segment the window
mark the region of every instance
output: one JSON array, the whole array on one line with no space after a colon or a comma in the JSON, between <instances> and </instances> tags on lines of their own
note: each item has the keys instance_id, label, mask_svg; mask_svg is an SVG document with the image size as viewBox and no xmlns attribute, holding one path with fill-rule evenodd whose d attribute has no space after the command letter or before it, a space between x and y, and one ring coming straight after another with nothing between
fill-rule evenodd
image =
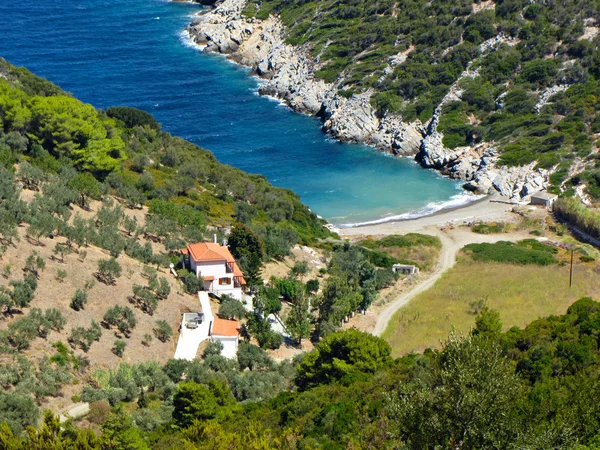
<instances>
[{"instance_id":1,"label":"window","mask_svg":"<svg viewBox=\"0 0 600 450\"><path fill-rule=\"evenodd\" d=\"M227 277L224 277L219 279L219 285L227 285L231 284L231 278Z\"/></svg>"}]
</instances>

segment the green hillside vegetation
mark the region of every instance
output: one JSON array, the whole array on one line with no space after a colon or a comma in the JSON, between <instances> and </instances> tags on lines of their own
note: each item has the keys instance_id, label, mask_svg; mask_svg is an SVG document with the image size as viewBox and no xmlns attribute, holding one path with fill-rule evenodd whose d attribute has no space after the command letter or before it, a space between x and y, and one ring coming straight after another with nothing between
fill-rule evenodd
<instances>
[{"instance_id":1,"label":"green hillside vegetation","mask_svg":"<svg viewBox=\"0 0 600 450\"><path fill-rule=\"evenodd\" d=\"M97 398L87 422L59 424L50 414L45 416L41 430L29 429L27 436L18 435L5 423L0 430L0 441L6 449L54 448L219 449L243 448L266 449L304 449L308 448L351 449L377 448L386 449L480 448L597 449L600 425L598 389L600 358L598 348L600 305L586 297L573 304L564 315L539 319L523 329L513 328L503 334L497 312L484 308L476 318L476 325L466 336L451 334L440 349L394 360L390 356L390 347L383 340L355 330L333 334L318 344L313 352L306 354L299 363L278 366L263 355L243 346L237 362L207 354L202 362L171 361L163 367L151 364L123 365L113 373L96 373L97 387L86 390L85 397ZM280 392L277 396L263 388L277 380ZM243 375L238 371L248 366L247 360L253 361L253 368ZM263 394L273 398L259 400Z\"/></svg>"},{"instance_id":2,"label":"green hillside vegetation","mask_svg":"<svg viewBox=\"0 0 600 450\"><path fill-rule=\"evenodd\" d=\"M444 106L438 129L444 133L444 144L450 148L484 142L496 142L502 153L502 162L510 166L538 161L538 167L548 168L561 164L552 181L556 187L567 179L567 169L574 157L588 158L592 163L587 171L570 181L570 185L587 181L589 194L600 200L600 181L593 151L598 147L596 133L600 132L600 60L599 37L583 38L587 26L599 26L600 4L597 0L543 3L524 0L498 0L484 8L480 1L353 0L340 3L333 0L307 2L303 0L249 0L245 13L260 18L276 13L286 26L288 43L299 45L307 44L323 66L314 74L326 81L338 83L341 94L347 96L373 88L372 104L382 114L388 111L400 113L406 120L427 121L451 86L469 65L479 75L461 80L462 98ZM539 111L534 110L541 91L548 87L561 84L572 85L569 89L556 95ZM500 35L511 39L480 55L478 47L482 42ZM407 55L406 61L384 74L389 58L402 52Z\"/></svg>"},{"instance_id":3,"label":"green hillside vegetation","mask_svg":"<svg viewBox=\"0 0 600 450\"><path fill-rule=\"evenodd\" d=\"M545 266L559 262L554 258L553 254L558 253L558 249L541 243L533 239L529 239L515 243L502 241L492 244L485 243L477 244L470 244L464 247L464 251L470 254L474 261L491 261L522 265L533 264Z\"/></svg>"},{"instance_id":4,"label":"green hillside vegetation","mask_svg":"<svg viewBox=\"0 0 600 450\"><path fill-rule=\"evenodd\" d=\"M576 198L559 198L555 204L553 210L557 217L572 224L580 230L597 239L600 238L600 214L597 210L589 209Z\"/></svg>"},{"instance_id":5,"label":"green hillside vegetation","mask_svg":"<svg viewBox=\"0 0 600 450\"><path fill-rule=\"evenodd\" d=\"M279 348L285 339L272 329L266 315L282 310L281 298L290 304L285 322L293 345L313 336L316 340L334 333L348 316L369 308L380 290L398 280L385 260L381 261L365 248L323 239L334 237L292 192L270 186L264 178L219 164L211 153L161 131L160 125L148 113L127 107L114 107L101 112L76 100L48 82L2 61L0 84L0 332L0 418L15 434L38 422L42 407L57 410L70 403L61 397L73 394L71 402L84 401L94 403L92 417L123 403L157 407L134 417L143 430L150 431L171 421L176 384L183 379L210 386L189 390L208 399L218 390L221 399L206 407L214 412L225 406L267 400L293 387L293 364L272 362L265 351ZM174 350L182 311L194 310L203 281L183 268L180 248L214 234L226 239L249 284L255 290L254 311L247 313L242 303L224 295L218 307L218 316L242 320L242 338L237 362L222 358L217 344L207 344L202 361L189 364L178 360L162 367ZM261 270L264 260L283 257L298 243L322 245L330 252L325 281L304 279L308 272L307 263L294 265L288 277L263 285ZM171 275L170 263L178 270L180 282ZM177 423L192 423L181 413ZM201 417L213 418L212 411Z\"/></svg>"},{"instance_id":6,"label":"green hillside vegetation","mask_svg":"<svg viewBox=\"0 0 600 450\"><path fill-rule=\"evenodd\" d=\"M280 257L289 253L289 247L298 243L313 244L332 235L314 213L301 203L297 195L288 190L273 187L261 175L250 175L232 167L218 163L212 153L162 131L160 125L146 112L120 106L100 111L71 97L50 83L0 60L0 141L0 164L12 172L18 164L20 177L27 189L38 190L43 182L53 178L77 198L70 200L85 208L89 199L98 199L107 194L117 196L127 208L149 207L151 224L154 236L165 243L169 249L179 248L186 242L200 240L208 228L224 227L236 222L248 224L265 244L266 257Z\"/></svg>"}]
</instances>

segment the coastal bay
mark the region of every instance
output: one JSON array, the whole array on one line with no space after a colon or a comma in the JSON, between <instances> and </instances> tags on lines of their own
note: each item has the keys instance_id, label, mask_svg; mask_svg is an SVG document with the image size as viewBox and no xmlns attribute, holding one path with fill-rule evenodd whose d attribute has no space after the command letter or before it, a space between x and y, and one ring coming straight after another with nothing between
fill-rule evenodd
<instances>
[{"instance_id":1,"label":"coastal bay","mask_svg":"<svg viewBox=\"0 0 600 450\"><path fill-rule=\"evenodd\" d=\"M200 7L194 4L136 0L126 4L112 0L74 7L64 0L45 2L36 0L22 5L0 4L0 12L6 21L0 43L0 54L8 59L54 81L83 100L101 108L116 105L131 105L151 112L167 130L213 151L219 160L249 172L262 174L276 185L292 189L317 213L336 224L359 223L406 214L421 215L438 210L449 204L461 204L471 200L471 196L461 190L459 182L446 179L433 171L423 169L410 159L391 158L361 144L340 144L323 134L319 119L293 113L278 102L257 95L258 83L245 69L232 64L220 56L202 54L181 35Z\"/></svg>"}]
</instances>

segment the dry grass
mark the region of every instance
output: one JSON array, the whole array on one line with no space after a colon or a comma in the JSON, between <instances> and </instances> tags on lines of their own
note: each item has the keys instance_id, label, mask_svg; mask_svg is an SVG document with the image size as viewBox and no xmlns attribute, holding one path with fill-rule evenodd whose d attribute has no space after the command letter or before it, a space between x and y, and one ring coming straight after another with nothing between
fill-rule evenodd
<instances>
[{"instance_id":1,"label":"dry grass","mask_svg":"<svg viewBox=\"0 0 600 450\"><path fill-rule=\"evenodd\" d=\"M441 277L434 287L418 296L395 314L382 337L391 344L395 357L412 352L420 352L427 348L439 348L441 341L445 340L453 326L459 333L466 333L474 326L475 318L469 303L485 298L489 307L498 311L505 329L515 326L522 327L540 317L565 313L569 305L583 296L600 298L600 268L594 263L577 263L574 268L573 288L569 289L569 267L565 265L556 265L549 267L531 266L517 266L509 264L475 262L466 257L461 257L456 265Z\"/></svg>"},{"instance_id":2,"label":"dry grass","mask_svg":"<svg viewBox=\"0 0 600 450\"><path fill-rule=\"evenodd\" d=\"M39 338L35 339L25 354L34 358L55 354L51 344L59 340L66 343L71 329L80 326L89 327L92 318L100 323L106 310L115 305L128 305L135 313L137 325L126 342L127 346L122 359L110 352L116 337L114 332L104 329L102 338L94 344L86 355L94 366L113 367L121 362L134 363L153 359L163 363L173 356L182 312L199 309L199 302L196 296L179 294L179 284L167 270L161 269L159 276L168 277L171 287L171 293L167 299L161 301L152 317L129 304L128 298L132 295L133 284L147 285L147 280L142 277L143 264L122 253L118 260L123 273L114 286L108 286L97 281L94 276L99 259L111 258L106 251L92 246L80 249L88 254L83 262L77 253L66 255L63 264L52 257L55 243L65 241L59 237L55 239L42 238L40 246L26 237L26 226L19 229L20 241L14 246L9 246L6 253L0 260L0 267L12 266L11 276L0 277L0 285L6 286L11 279L22 280L26 256L37 250L46 263L46 267L41 273L34 299L29 307L22 310L25 315L33 308L46 309L52 307L58 308L67 320L67 325L61 333L51 332L46 340ZM142 345L143 334L153 334L153 328L157 319L166 320L176 333L170 341L163 343L154 337L149 346ZM95 281L84 310L77 312L69 307L72 296L78 288L83 288L85 283L91 280ZM73 206L73 215L78 214L85 218L92 217L101 204L94 201L89 212ZM125 213L138 219L138 223L144 223L145 210L126 210ZM21 315L17 314L13 317L0 315L0 328L6 328L11 321L18 319ZM57 281L56 276L58 269L67 271L67 278L62 282ZM32 195L30 191L23 191L23 198L28 201ZM152 243L156 251L160 245ZM76 350L76 354L85 354L80 350Z\"/></svg>"}]
</instances>

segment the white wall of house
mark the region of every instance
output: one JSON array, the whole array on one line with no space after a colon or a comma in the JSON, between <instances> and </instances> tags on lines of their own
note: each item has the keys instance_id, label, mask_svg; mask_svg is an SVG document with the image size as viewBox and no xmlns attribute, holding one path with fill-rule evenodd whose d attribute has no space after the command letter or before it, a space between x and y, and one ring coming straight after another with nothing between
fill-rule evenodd
<instances>
[{"instance_id":1,"label":"white wall of house","mask_svg":"<svg viewBox=\"0 0 600 450\"><path fill-rule=\"evenodd\" d=\"M233 359L237 357L237 353L239 340L239 336L221 336L212 334L211 338L212 340L221 342L223 346L223 350L221 352L221 356Z\"/></svg>"},{"instance_id":2,"label":"white wall of house","mask_svg":"<svg viewBox=\"0 0 600 450\"><path fill-rule=\"evenodd\" d=\"M208 276L213 276L212 288L225 294L230 295L238 300L242 301L242 289L239 287L234 287L234 276L233 272L227 272L226 260L221 261L197 262L192 258L190 258L191 269L195 272L197 276L207 277ZM205 282L205 289L210 288L210 282ZM227 283L224 279L229 279Z\"/></svg>"}]
</instances>

